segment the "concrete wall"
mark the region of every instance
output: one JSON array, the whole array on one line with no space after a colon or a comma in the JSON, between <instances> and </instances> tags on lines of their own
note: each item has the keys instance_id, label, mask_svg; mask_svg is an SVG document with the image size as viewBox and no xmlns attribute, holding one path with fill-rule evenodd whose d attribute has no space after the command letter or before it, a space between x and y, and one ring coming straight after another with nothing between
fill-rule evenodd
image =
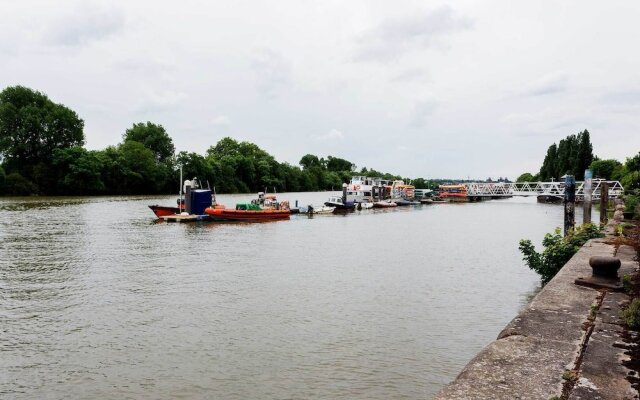
<instances>
[{"instance_id":1,"label":"concrete wall","mask_svg":"<svg viewBox=\"0 0 640 400\"><path fill-rule=\"evenodd\" d=\"M580 370L584 353L595 325L588 320L592 305L600 305L606 296L597 290L573 284L576 278L592 276L588 260L593 255L615 255L616 247L604 243L604 239L596 239L588 242L532 300L521 313L508 324L495 341L486 346L475 358L471 360L454 381L441 390L434 399L549 399L564 394L564 398L571 398L563 374L566 370ZM574 398L633 398L631 388L624 378L629 371L622 367L619 371L614 369L612 376L623 379L616 382L617 391L606 397L592 396ZM633 271L638 264L633 260L634 252L632 248L626 255L620 275ZM610 388L599 388L585 377L580 377L575 387L587 386L587 392L610 391ZM618 358L624 356L621 349L609 345L614 364L620 365Z\"/></svg>"}]
</instances>

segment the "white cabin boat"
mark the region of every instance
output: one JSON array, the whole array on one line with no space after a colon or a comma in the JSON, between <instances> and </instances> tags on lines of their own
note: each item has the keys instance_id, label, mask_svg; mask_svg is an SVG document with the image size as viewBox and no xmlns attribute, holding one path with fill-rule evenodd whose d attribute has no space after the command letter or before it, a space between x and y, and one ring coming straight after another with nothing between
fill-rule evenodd
<instances>
[{"instance_id":1,"label":"white cabin boat","mask_svg":"<svg viewBox=\"0 0 640 400\"><path fill-rule=\"evenodd\" d=\"M353 176L350 182L347 186L347 201L358 203L372 203L376 200L379 200L386 197L385 187L388 186L389 182L378 177Z\"/></svg>"}]
</instances>

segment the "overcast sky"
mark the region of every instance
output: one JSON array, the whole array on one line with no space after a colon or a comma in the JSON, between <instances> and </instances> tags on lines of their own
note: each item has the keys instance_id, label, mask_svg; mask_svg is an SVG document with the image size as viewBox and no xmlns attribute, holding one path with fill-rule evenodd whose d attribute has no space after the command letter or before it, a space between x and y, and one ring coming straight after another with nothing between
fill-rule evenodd
<instances>
[{"instance_id":1,"label":"overcast sky","mask_svg":"<svg viewBox=\"0 0 640 400\"><path fill-rule=\"evenodd\" d=\"M537 172L549 145L586 128L590 131L597 156L622 159L640 151L640 1L561 1L305 1L62 1L0 0L0 88L21 84L46 93L53 101L68 105L84 119L88 149L100 149L120 142L123 132L135 122L150 121L164 125L179 150L203 152L225 135L254 142L280 160L296 164L306 153L343 157L358 165L414 177L515 177L525 171Z\"/></svg>"}]
</instances>

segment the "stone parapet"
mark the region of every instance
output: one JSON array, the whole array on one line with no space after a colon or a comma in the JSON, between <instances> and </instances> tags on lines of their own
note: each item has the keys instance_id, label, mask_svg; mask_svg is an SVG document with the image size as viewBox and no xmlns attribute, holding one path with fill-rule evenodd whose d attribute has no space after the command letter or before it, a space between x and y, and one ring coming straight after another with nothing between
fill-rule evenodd
<instances>
[{"instance_id":1,"label":"stone parapet","mask_svg":"<svg viewBox=\"0 0 640 400\"><path fill-rule=\"evenodd\" d=\"M628 299L625 294L599 290L574 284L575 278L591 276L590 256L616 256L621 258L622 266L620 276L634 272L637 266L634 249L624 245L616 252L616 248L601 239L593 239L586 243L561 270L504 329L495 341L486 346L476 357L469 362L455 380L441 390L436 396L436 400L455 399L550 399L554 396L573 399L631 399L635 393L626 378L630 371L620 363L625 358L624 351L620 346L615 346L622 332L618 316L623 299ZM576 378L575 385L567 384L567 381Z\"/></svg>"}]
</instances>

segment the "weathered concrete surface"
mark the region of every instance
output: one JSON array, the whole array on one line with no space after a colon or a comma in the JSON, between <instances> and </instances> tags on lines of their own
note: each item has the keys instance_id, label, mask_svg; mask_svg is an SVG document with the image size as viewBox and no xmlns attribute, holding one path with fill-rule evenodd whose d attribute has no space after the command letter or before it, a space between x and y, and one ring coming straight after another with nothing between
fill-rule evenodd
<instances>
[{"instance_id":1,"label":"weathered concrete surface","mask_svg":"<svg viewBox=\"0 0 640 400\"><path fill-rule=\"evenodd\" d=\"M565 371L579 369L579 380L570 395L572 399L625 399L634 393L625 378L628 371L619 363L624 351L612 345L619 340L619 334L608 334L620 329L618 325L621 300L627 295L610 292L603 292L574 284L575 278L591 276L592 272L589 262L590 256L614 256L615 246L606 244L603 239L595 239L588 242L541 291L518 316L511 321L494 342L481 351L463 370L454 381L440 391L434 399L547 399L561 395L565 381L562 376ZM634 250L621 248L617 255L623 260L620 275L631 272L637 267ZM592 305L598 306L601 301L602 306L592 331L589 319Z\"/></svg>"},{"instance_id":2,"label":"weathered concrete surface","mask_svg":"<svg viewBox=\"0 0 640 400\"><path fill-rule=\"evenodd\" d=\"M580 378L576 386L569 396L569 400L602 399L634 399L637 394L632 388L626 377L631 371L623 365L621 361L628 359L621 347L626 345L621 342L621 335L623 330L620 316L621 306L628 301L628 295L621 293L607 293L600 308L596 319L594 328L585 350L579 372Z\"/></svg>"},{"instance_id":3,"label":"weathered concrete surface","mask_svg":"<svg viewBox=\"0 0 640 400\"><path fill-rule=\"evenodd\" d=\"M562 386L561 371L572 362L575 355L576 345L572 343L521 336L510 336L493 342L484 349L466 366L453 383L446 387L437 395L435 399L547 399L561 392Z\"/></svg>"}]
</instances>

